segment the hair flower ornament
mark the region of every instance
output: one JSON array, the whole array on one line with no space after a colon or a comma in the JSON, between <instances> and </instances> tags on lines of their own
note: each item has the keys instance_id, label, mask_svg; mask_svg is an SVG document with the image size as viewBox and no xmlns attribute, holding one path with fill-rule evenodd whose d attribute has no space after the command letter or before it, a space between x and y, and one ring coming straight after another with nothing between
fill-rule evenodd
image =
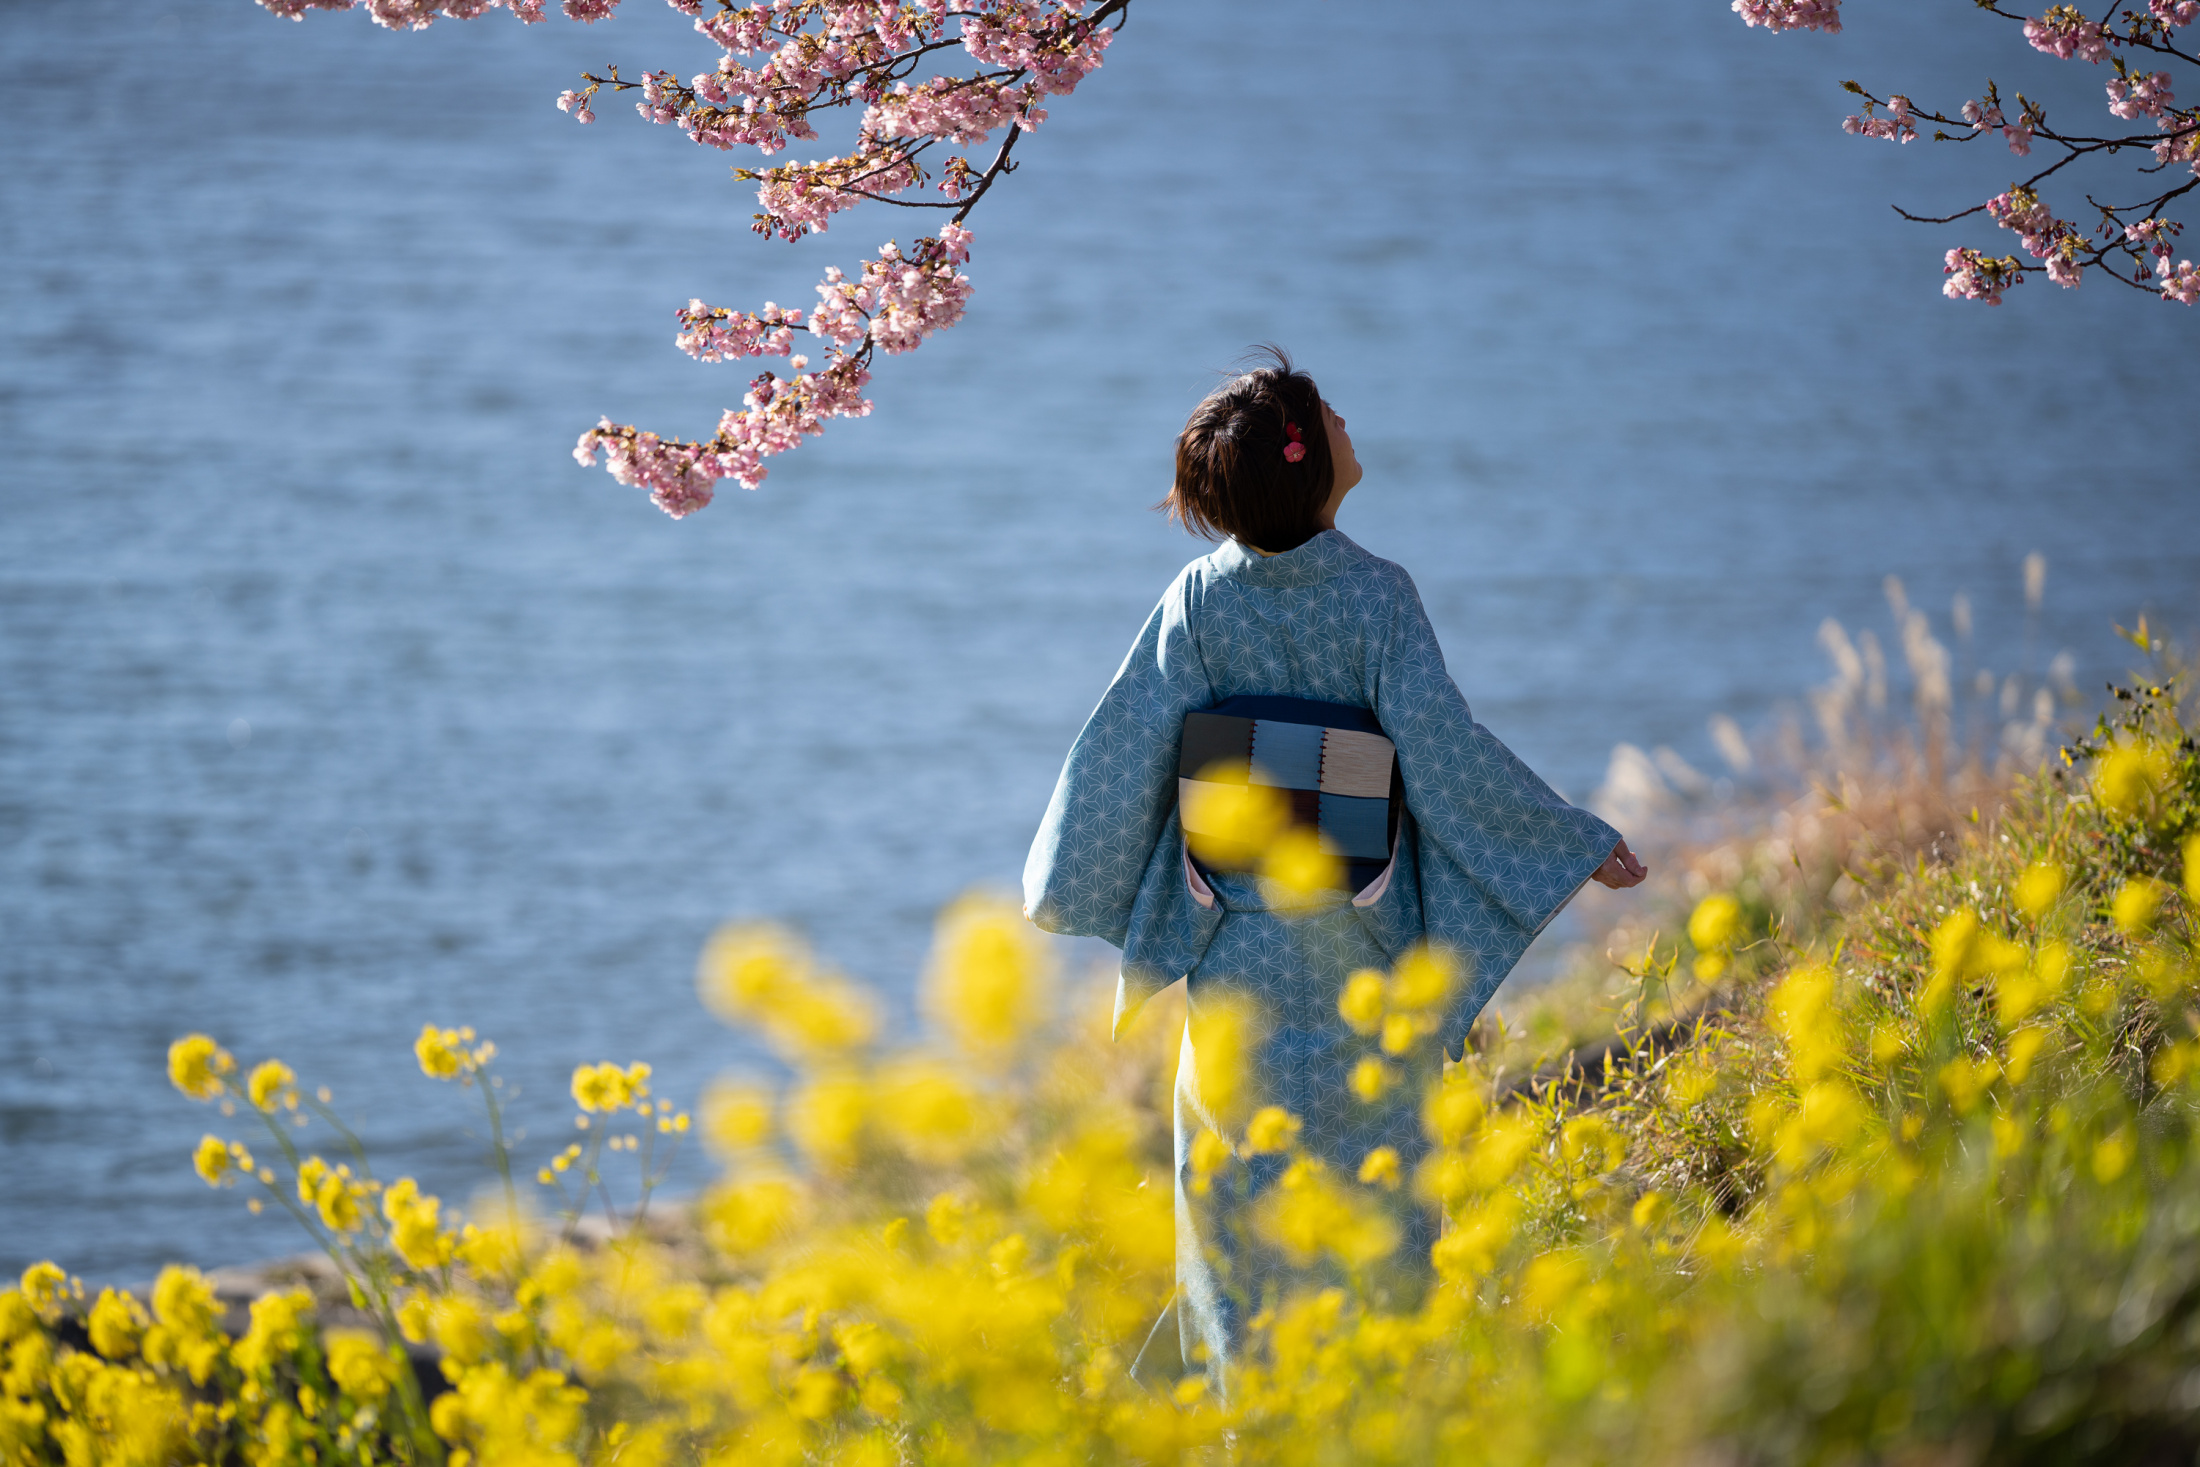
<instances>
[{"instance_id":1,"label":"hair flower ornament","mask_svg":"<svg viewBox=\"0 0 2200 1467\"><path fill-rule=\"evenodd\" d=\"M1287 421L1284 429L1289 440L1283 451L1283 458L1290 463L1298 463L1306 457L1307 449L1303 441L1300 427Z\"/></svg>"}]
</instances>

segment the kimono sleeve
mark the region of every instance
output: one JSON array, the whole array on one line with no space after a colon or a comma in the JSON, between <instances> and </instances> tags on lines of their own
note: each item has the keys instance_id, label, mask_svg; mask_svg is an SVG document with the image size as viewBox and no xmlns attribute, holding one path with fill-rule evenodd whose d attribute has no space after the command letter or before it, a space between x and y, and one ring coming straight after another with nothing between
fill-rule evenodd
<instances>
[{"instance_id":1,"label":"kimono sleeve","mask_svg":"<svg viewBox=\"0 0 2200 1467\"><path fill-rule=\"evenodd\" d=\"M1124 946L1142 884L1163 835L1173 829L1178 748L1185 714L1212 702L1210 684L1189 627L1188 571L1161 599L1069 753L1026 864L1023 879L1026 914L1043 930L1070 935L1096 936Z\"/></svg>"},{"instance_id":2,"label":"kimono sleeve","mask_svg":"<svg viewBox=\"0 0 2200 1467\"><path fill-rule=\"evenodd\" d=\"M1440 647L1415 591L1400 572L1402 585L1379 669L1376 714L1397 748L1409 808L1418 830L1423 917L1428 937L1452 948L1474 965L1473 979L1447 1029L1468 1024L1529 944L1612 852L1621 836L1597 816L1566 802L1479 722L1445 669Z\"/></svg>"}]
</instances>

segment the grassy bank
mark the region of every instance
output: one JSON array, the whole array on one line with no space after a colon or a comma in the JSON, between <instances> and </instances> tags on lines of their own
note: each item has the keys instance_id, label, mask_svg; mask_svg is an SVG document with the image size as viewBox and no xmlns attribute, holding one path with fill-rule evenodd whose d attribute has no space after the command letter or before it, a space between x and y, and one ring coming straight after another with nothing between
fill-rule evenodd
<instances>
[{"instance_id":1,"label":"grassy bank","mask_svg":"<svg viewBox=\"0 0 2200 1467\"><path fill-rule=\"evenodd\" d=\"M1289 1164L1254 1225L1304 1261L1305 1289L1261 1309L1253 1366L1219 1397L1199 1372L1142 1386L1125 1372L1173 1277L1167 1087L1180 1015L1159 1004L1125 1043L1057 1023L1043 951L1010 908L975 899L945 913L926 990L937 1033L922 1049L882 1048L866 997L763 928L721 933L700 964L705 997L784 1056L790 1077L728 1081L694 1111L726 1169L716 1190L670 1219L646 1208L646 1177L690 1119L651 1094L646 1068L590 1066L575 1075L575 1144L514 1163L464 1221L403 1179L381 1181L287 1068L239 1066L208 1039L178 1044L176 1082L262 1132L208 1138L200 1174L290 1210L351 1276L357 1322L318 1330L307 1294L270 1294L232 1339L191 1271L168 1271L149 1300L81 1296L61 1268L37 1268L1 1300L0 1458L11 1461L894 1462L1552 1462L2189 1461L2200 1446L2200 990L2191 911L2200 897L2200 763L2168 691L2140 687L2047 773L2010 778L1934 760L1929 728L1907 761L1853 767L1685 854L1697 884L1619 945L1623 965L1560 987L1447 1073L1424 1023L1458 975L1436 955L1359 979L1339 1000L1368 1036L1361 1083L1424 1088L1431 1153L1417 1168L1375 1155L1346 1175L1295 1152L1292 1117L1260 1111L1194 1147L1195 1186L1268 1151ZM494 1051L470 1033L429 1028L415 1057L495 1115ZM1442 1206L1450 1221L1422 1284L1394 1254L1405 1209ZM1574 1084L1519 1084L1557 1054L1598 1034L1618 1040ZM407 1347L441 1361L416 1375Z\"/></svg>"}]
</instances>

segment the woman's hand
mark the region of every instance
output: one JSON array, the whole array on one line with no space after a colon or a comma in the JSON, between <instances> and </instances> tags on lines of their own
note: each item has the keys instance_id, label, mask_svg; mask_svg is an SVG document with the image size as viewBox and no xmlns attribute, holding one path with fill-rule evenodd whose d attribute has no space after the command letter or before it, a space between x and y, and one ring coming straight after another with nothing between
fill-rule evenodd
<instances>
[{"instance_id":1,"label":"woman's hand","mask_svg":"<svg viewBox=\"0 0 2200 1467\"><path fill-rule=\"evenodd\" d=\"M1617 890L1630 888L1641 883L1647 877L1647 869L1622 838L1607 859L1593 874L1592 879L1609 888Z\"/></svg>"}]
</instances>

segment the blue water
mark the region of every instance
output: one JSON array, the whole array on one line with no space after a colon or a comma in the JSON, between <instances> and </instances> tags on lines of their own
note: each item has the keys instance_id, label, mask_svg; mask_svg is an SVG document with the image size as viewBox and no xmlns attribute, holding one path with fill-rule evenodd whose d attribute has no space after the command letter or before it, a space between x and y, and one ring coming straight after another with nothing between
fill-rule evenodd
<instances>
[{"instance_id":1,"label":"blue water","mask_svg":"<svg viewBox=\"0 0 2200 1467\"><path fill-rule=\"evenodd\" d=\"M976 301L964 326L878 373L877 412L778 462L768 484L677 525L566 454L595 416L705 432L747 374L692 364L669 345L678 303L800 301L826 263L852 264L901 220L858 215L798 249L755 241L725 162L606 103L585 131L550 106L583 65L703 67L712 53L651 0L594 29L486 19L393 36L351 14L282 23L243 0L10 0L0 8L0 431L0 1269L52 1253L89 1277L142 1277L166 1256L216 1263L293 1249L287 1228L199 1185L184 1155L210 1120L165 1085L166 1041L196 1027L332 1086L388 1166L463 1196L481 1172L461 1100L417 1075L406 1048L423 1019L476 1025L502 1042L532 1154L563 1141L562 1075L579 1060L650 1058L677 1095L757 1054L704 1017L690 986L699 941L729 915L786 918L905 1020L933 909L966 886L1012 883L1062 753L1162 585L1196 549L1147 510L1165 488L1172 434L1217 368L1254 339L1287 342L1347 416L1368 471L1342 527L1413 570L1477 713L1568 792L1586 797L1622 739L1713 767L1706 716L1761 723L1823 673L1814 632L1828 614L1890 637L1880 577L1897 573L1945 638L1958 592L1977 609L1965 666L2037 673L2067 649L2085 686L2123 667L2110 625L2144 610L2190 629L2200 575L2191 384L2200 314L2094 284L2072 295L2033 281L1996 311L1939 298L1938 252L1994 231L1903 226L1885 206L1950 207L2008 182L2002 156L1842 137L1843 75L1958 103L1983 76L2097 109L2098 75L2034 57L1958 1L1851 0L1847 35L1771 38L1703 5L1524 6L1143 0L1105 69L1018 151L1026 166L977 218ZM2049 556L2047 604L2027 636L2019 562ZM1396 41L1347 34L1373 16Z\"/></svg>"}]
</instances>

